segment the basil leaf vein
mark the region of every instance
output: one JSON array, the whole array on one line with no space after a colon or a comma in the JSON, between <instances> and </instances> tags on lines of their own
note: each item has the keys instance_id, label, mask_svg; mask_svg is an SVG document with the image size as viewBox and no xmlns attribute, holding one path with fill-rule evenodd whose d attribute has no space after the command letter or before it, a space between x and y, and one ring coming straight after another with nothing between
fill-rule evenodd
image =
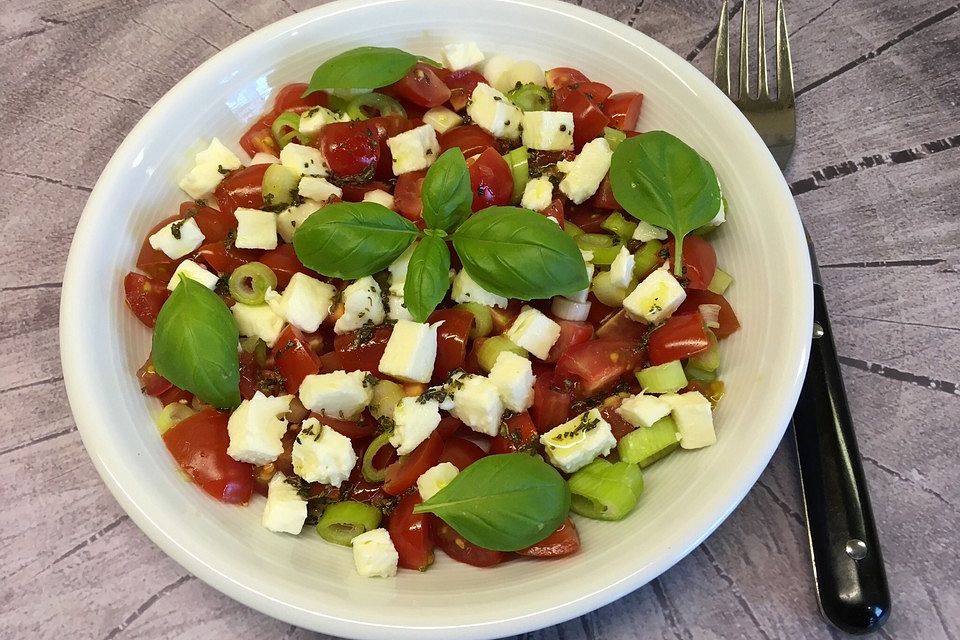
<instances>
[{"instance_id":1,"label":"basil leaf vein","mask_svg":"<svg viewBox=\"0 0 960 640\"><path fill-rule=\"evenodd\" d=\"M404 285L404 303L416 322L424 322L443 299L450 285L449 271L450 267L450 255L445 241L435 235L427 234L415 248L410 260Z\"/></svg>"},{"instance_id":2,"label":"basil leaf vein","mask_svg":"<svg viewBox=\"0 0 960 640\"><path fill-rule=\"evenodd\" d=\"M182 277L180 283L160 310L153 335L152 358L157 373L178 387L194 393L199 399L218 408L234 408L240 404L238 343L239 332L231 313L221 298L204 286L187 277Z\"/></svg>"},{"instance_id":3,"label":"basil leaf vein","mask_svg":"<svg viewBox=\"0 0 960 640\"><path fill-rule=\"evenodd\" d=\"M428 170L422 184L421 195L423 206L423 218L429 227L448 231L461 223L470 215L473 196L469 172L462 151L456 147L448 150L439 157Z\"/></svg>"},{"instance_id":4,"label":"basil leaf vein","mask_svg":"<svg viewBox=\"0 0 960 640\"><path fill-rule=\"evenodd\" d=\"M325 89L375 89L389 85L402 79L420 60L417 56L396 48L366 46L349 50L339 54L322 63L313 73L305 95Z\"/></svg>"}]
</instances>

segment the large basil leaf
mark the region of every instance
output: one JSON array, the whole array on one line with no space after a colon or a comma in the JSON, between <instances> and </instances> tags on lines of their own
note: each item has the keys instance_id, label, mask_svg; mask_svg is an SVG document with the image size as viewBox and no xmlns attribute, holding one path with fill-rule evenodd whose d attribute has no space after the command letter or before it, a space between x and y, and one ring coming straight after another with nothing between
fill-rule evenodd
<instances>
[{"instance_id":1,"label":"large basil leaf","mask_svg":"<svg viewBox=\"0 0 960 640\"><path fill-rule=\"evenodd\" d=\"M421 193L423 208L423 218L429 227L449 231L461 223L470 215L473 196L469 172L462 151L455 147L442 154L428 170L422 184Z\"/></svg>"},{"instance_id":2,"label":"large basil leaf","mask_svg":"<svg viewBox=\"0 0 960 640\"><path fill-rule=\"evenodd\" d=\"M231 313L221 298L204 286L187 277L181 277L181 281L159 312L153 335L152 358L156 372L178 387L194 393L199 399L218 408L234 408L240 404L238 346L239 332Z\"/></svg>"},{"instance_id":3,"label":"large basil leaf","mask_svg":"<svg viewBox=\"0 0 960 640\"><path fill-rule=\"evenodd\" d=\"M396 213L377 203L359 203L341 202L325 206L303 222L294 235L294 245L297 256L304 265L324 275L344 279L357 279L385 269L406 249L419 233L413 224Z\"/></svg>"},{"instance_id":4,"label":"large basil leaf","mask_svg":"<svg viewBox=\"0 0 960 640\"><path fill-rule=\"evenodd\" d=\"M484 289L501 296L526 300L546 298L576 292L590 286L583 258L574 240L556 224L542 215L518 207L489 207L468 218L452 236L454 246L463 265L474 280Z\"/></svg>"},{"instance_id":5,"label":"large basil leaf","mask_svg":"<svg viewBox=\"0 0 960 640\"><path fill-rule=\"evenodd\" d=\"M305 95L325 89L374 89L392 84L403 78L420 60L417 56L395 48L366 46L349 50L337 55L323 63L314 71Z\"/></svg>"},{"instance_id":6,"label":"large basil leaf","mask_svg":"<svg viewBox=\"0 0 960 640\"><path fill-rule=\"evenodd\" d=\"M685 235L712 220L720 209L721 197L718 179L711 165L693 149L671 134L661 131L653 131L629 138L620 143L612 157L610 172L611 185L617 202L633 216L645 222L669 230L676 238L675 274L682 275L682 240Z\"/></svg>"},{"instance_id":7,"label":"large basil leaf","mask_svg":"<svg viewBox=\"0 0 960 640\"><path fill-rule=\"evenodd\" d=\"M567 484L555 469L538 458L522 453L485 456L467 467L433 497L414 508L415 513L430 512L436 514L468 541L484 548L501 551L514 551L526 548L541 541L555 531L567 516L571 499Z\"/></svg>"},{"instance_id":8,"label":"large basil leaf","mask_svg":"<svg viewBox=\"0 0 960 640\"><path fill-rule=\"evenodd\" d=\"M404 303L416 322L424 322L443 299L450 285L449 271L450 267L450 257L449 250L444 240L428 231L426 235L416 247L410 259L404 285Z\"/></svg>"}]
</instances>

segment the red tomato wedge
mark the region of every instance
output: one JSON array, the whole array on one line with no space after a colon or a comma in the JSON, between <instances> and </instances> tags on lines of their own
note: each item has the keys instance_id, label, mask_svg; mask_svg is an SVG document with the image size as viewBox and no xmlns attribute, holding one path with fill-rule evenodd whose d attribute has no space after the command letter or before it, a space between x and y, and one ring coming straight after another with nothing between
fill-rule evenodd
<instances>
[{"instance_id":1,"label":"red tomato wedge","mask_svg":"<svg viewBox=\"0 0 960 640\"><path fill-rule=\"evenodd\" d=\"M682 248L683 276L686 280L686 289L706 290L715 273L717 261L716 254L709 242L700 236L688 235L683 239ZM664 244L669 254L669 259L672 267L675 247L674 239L672 237Z\"/></svg>"},{"instance_id":2,"label":"red tomato wedge","mask_svg":"<svg viewBox=\"0 0 960 640\"><path fill-rule=\"evenodd\" d=\"M534 402L529 412L539 433L543 433L566 421L568 417L572 400L570 393L558 387L554 384L553 376L549 374L539 374L534 387Z\"/></svg>"},{"instance_id":3,"label":"red tomato wedge","mask_svg":"<svg viewBox=\"0 0 960 640\"><path fill-rule=\"evenodd\" d=\"M237 208L262 209L264 205L262 189L263 176L270 164L259 164L236 170L227 175L216 188L214 194L221 212L232 217Z\"/></svg>"},{"instance_id":4,"label":"red tomato wedge","mask_svg":"<svg viewBox=\"0 0 960 640\"><path fill-rule=\"evenodd\" d=\"M528 450L536 447L539 435L536 427L528 412L526 411L513 416L506 421L501 433L494 437L491 443L490 454L510 453L520 450Z\"/></svg>"},{"instance_id":5,"label":"red tomato wedge","mask_svg":"<svg viewBox=\"0 0 960 640\"><path fill-rule=\"evenodd\" d=\"M149 230L144 240L136 262L137 268L152 277L164 282L168 282L176 268L181 262L190 256L185 256L175 260L170 258L163 252L152 247L149 242L149 237L172 222L179 220L180 216L171 216L161 221Z\"/></svg>"},{"instance_id":6,"label":"red tomato wedge","mask_svg":"<svg viewBox=\"0 0 960 640\"><path fill-rule=\"evenodd\" d=\"M337 335L334 339L334 348L339 357L339 364L345 371L367 371L379 376L379 364L392 331L390 326L380 326L373 330L368 340L365 330L349 332Z\"/></svg>"},{"instance_id":7,"label":"red tomato wedge","mask_svg":"<svg viewBox=\"0 0 960 640\"><path fill-rule=\"evenodd\" d=\"M593 325L587 322L580 322L555 319L555 322L560 325L560 333L558 338L551 349L545 362L557 362L563 353L573 346L588 341L593 337L594 331Z\"/></svg>"},{"instance_id":8,"label":"red tomato wedge","mask_svg":"<svg viewBox=\"0 0 960 640\"><path fill-rule=\"evenodd\" d=\"M572 84L584 82L589 82L589 79L581 72L575 69L567 67L558 67L548 70L545 75L547 86L552 89L556 89L562 87Z\"/></svg>"},{"instance_id":9,"label":"red tomato wedge","mask_svg":"<svg viewBox=\"0 0 960 640\"><path fill-rule=\"evenodd\" d=\"M609 126L624 130L635 130L641 111L643 102L643 94L636 92L622 92L610 96L603 102L603 111L610 119Z\"/></svg>"},{"instance_id":10,"label":"red tomato wedge","mask_svg":"<svg viewBox=\"0 0 960 640\"><path fill-rule=\"evenodd\" d=\"M320 278L319 274L305 267L298 258L293 244L280 244L276 249L264 253L259 257L258 261L267 266L273 271L277 278L279 288L285 288L294 274L300 272L315 278Z\"/></svg>"},{"instance_id":11,"label":"red tomato wedge","mask_svg":"<svg viewBox=\"0 0 960 640\"><path fill-rule=\"evenodd\" d=\"M499 564L505 560L507 556L504 552L490 550L477 546L463 538L451 527L436 516L431 516L433 527L433 537L440 549L450 557L456 561L478 567L489 567Z\"/></svg>"},{"instance_id":12,"label":"red tomato wedge","mask_svg":"<svg viewBox=\"0 0 960 640\"><path fill-rule=\"evenodd\" d=\"M568 517L556 531L540 542L517 552L519 555L537 558L555 558L567 556L577 553L581 546L578 532L572 520Z\"/></svg>"},{"instance_id":13,"label":"red tomato wedge","mask_svg":"<svg viewBox=\"0 0 960 640\"><path fill-rule=\"evenodd\" d=\"M433 67L423 63L418 63L404 78L387 88L385 92L397 96L422 107L430 108L442 105L451 98L451 91L438 75Z\"/></svg>"},{"instance_id":14,"label":"red tomato wedge","mask_svg":"<svg viewBox=\"0 0 960 640\"><path fill-rule=\"evenodd\" d=\"M397 211L406 218L415 222L422 219L422 210L421 189L427 170L419 170L402 174L397 179L394 191L394 201Z\"/></svg>"},{"instance_id":15,"label":"red tomato wedge","mask_svg":"<svg viewBox=\"0 0 960 640\"><path fill-rule=\"evenodd\" d=\"M441 135L438 139L441 154L452 148L460 148L466 158L480 153L489 147L495 147L496 139L489 133L477 125L471 124L454 128Z\"/></svg>"},{"instance_id":16,"label":"red tomato wedge","mask_svg":"<svg viewBox=\"0 0 960 640\"><path fill-rule=\"evenodd\" d=\"M432 379L437 382L445 380L452 371L463 367L466 356L468 338L474 323L474 315L468 311L461 309L440 309L432 313L427 320L428 323L443 322L438 328L437 341L437 352Z\"/></svg>"},{"instance_id":17,"label":"red tomato wedge","mask_svg":"<svg viewBox=\"0 0 960 640\"><path fill-rule=\"evenodd\" d=\"M124 277L124 290L126 303L140 321L149 328L154 327L160 310L170 293L166 287L166 283L138 273L130 272Z\"/></svg>"},{"instance_id":18,"label":"red tomato wedge","mask_svg":"<svg viewBox=\"0 0 960 640\"><path fill-rule=\"evenodd\" d=\"M488 147L477 156L472 157L467 160L474 197L472 208L474 212L490 206L504 206L511 204L513 191L513 179L511 171L506 162L498 151L492 147Z\"/></svg>"},{"instance_id":19,"label":"red tomato wedge","mask_svg":"<svg viewBox=\"0 0 960 640\"><path fill-rule=\"evenodd\" d=\"M402 496L389 518L389 522L387 526L390 537L399 555L399 566L424 572L434 561L434 543L431 533L431 519L429 514L414 514L412 509L423 501L418 491Z\"/></svg>"},{"instance_id":20,"label":"red tomato wedge","mask_svg":"<svg viewBox=\"0 0 960 640\"><path fill-rule=\"evenodd\" d=\"M476 86L481 83L486 83L484 76L478 72L468 69L464 69L456 71L444 71L440 73L442 79L451 92L449 101L451 108L455 111L461 111L466 107Z\"/></svg>"},{"instance_id":21,"label":"red tomato wedge","mask_svg":"<svg viewBox=\"0 0 960 640\"><path fill-rule=\"evenodd\" d=\"M722 339L730 335L739 329L740 323L732 307L723 295L717 294L707 290L688 290L686 298L677 311L677 315L697 312L700 305L707 304L715 304L721 306L718 321L721 326L711 329L718 339Z\"/></svg>"},{"instance_id":22,"label":"red tomato wedge","mask_svg":"<svg viewBox=\"0 0 960 640\"><path fill-rule=\"evenodd\" d=\"M614 339L598 339L579 344L567 350L561 357L557 365L557 377L562 380L578 381L579 394L584 397L592 396L613 387L622 378L633 371L643 359L643 350L635 341Z\"/></svg>"},{"instance_id":23,"label":"red tomato wedge","mask_svg":"<svg viewBox=\"0 0 960 640\"><path fill-rule=\"evenodd\" d=\"M480 446L473 442L464 438L456 437L450 437L445 442L438 463L449 462L453 464L461 471L474 462L487 455Z\"/></svg>"},{"instance_id":24,"label":"red tomato wedge","mask_svg":"<svg viewBox=\"0 0 960 640\"><path fill-rule=\"evenodd\" d=\"M553 99L553 108L557 111L565 111L573 114L574 126L574 140L575 148L579 150L588 142L602 135L604 127L608 125L610 120L604 113L590 98L587 94L571 86L560 87L555 91Z\"/></svg>"},{"instance_id":25,"label":"red tomato wedge","mask_svg":"<svg viewBox=\"0 0 960 640\"><path fill-rule=\"evenodd\" d=\"M173 387L172 383L161 376L156 370L152 362L152 358L148 357L145 363L137 370L137 375L140 385L141 391L148 396L158 397L162 395Z\"/></svg>"},{"instance_id":26,"label":"red tomato wedge","mask_svg":"<svg viewBox=\"0 0 960 640\"><path fill-rule=\"evenodd\" d=\"M229 274L242 265L259 259L262 252L258 250L246 249L239 249L230 244L221 241L202 245L197 252L198 256L219 274Z\"/></svg>"},{"instance_id":27,"label":"red tomato wedge","mask_svg":"<svg viewBox=\"0 0 960 640\"><path fill-rule=\"evenodd\" d=\"M684 359L708 349L710 344L705 329L703 320L699 313L674 315L650 334L648 345L650 364L655 365L663 364L675 360Z\"/></svg>"},{"instance_id":28,"label":"red tomato wedge","mask_svg":"<svg viewBox=\"0 0 960 640\"><path fill-rule=\"evenodd\" d=\"M409 454L387 467L385 480L383 486L384 491L390 495L399 495L415 484L417 479L428 469L437 464L443 448L443 434L436 431Z\"/></svg>"},{"instance_id":29,"label":"red tomato wedge","mask_svg":"<svg viewBox=\"0 0 960 640\"><path fill-rule=\"evenodd\" d=\"M292 325L288 325L279 336L273 349L272 354L278 370L284 379L284 383L287 393L296 394L304 378L310 375L319 373L321 366L320 357L309 347L306 339L301 331Z\"/></svg>"}]
</instances>

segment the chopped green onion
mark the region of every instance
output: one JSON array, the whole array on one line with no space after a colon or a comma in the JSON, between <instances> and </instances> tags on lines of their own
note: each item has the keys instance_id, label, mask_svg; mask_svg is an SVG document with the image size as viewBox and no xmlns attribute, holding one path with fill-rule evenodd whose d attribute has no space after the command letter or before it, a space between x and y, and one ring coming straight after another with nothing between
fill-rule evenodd
<instances>
[{"instance_id":1,"label":"chopped green onion","mask_svg":"<svg viewBox=\"0 0 960 640\"><path fill-rule=\"evenodd\" d=\"M298 189L300 178L293 170L281 164L269 164L262 178L262 191L264 202L272 206L285 206L291 204Z\"/></svg>"},{"instance_id":2,"label":"chopped green onion","mask_svg":"<svg viewBox=\"0 0 960 640\"><path fill-rule=\"evenodd\" d=\"M350 546L352 539L359 535L377 528L380 522L382 515L379 509L371 505L349 500L330 504L319 518L317 526L317 531L321 538L329 542L346 546Z\"/></svg>"},{"instance_id":3,"label":"chopped green onion","mask_svg":"<svg viewBox=\"0 0 960 640\"><path fill-rule=\"evenodd\" d=\"M344 113L349 103L349 99L330 93L329 98L328 109L337 113Z\"/></svg>"},{"instance_id":4,"label":"chopped green onion","mask_svg":"<svg viewBox=\"0 0 960 640\"><path fill-rule=\"evenodd\" d=\"M634 276L638 278L642 278L657 266L660 259L659 255L663 248L662 242L655 240L651 240L647 242L635 253Z\"/></svg>"},{"instance_id":5,"label":"chopped green onion","mask_svg":"<svg viewBox=\"0 0 960 640\"><path fill-rule=\"evenodd\" d=\"M687 386L688 382L685 375L680 360L676 360L660 365L648 367L637 372L636 377L641 387L645 392L654 393L673 393Z\"/></svg>"},{"instance_id":6,"label":"chopped green onion","mask_svg":"<svg viewBox=\"0 0 960 640\"><path fill-rule=\"evenodd\" d=\"M633 234L637 227L637 223L629 221L619 212L614 212L603 221L600 226L604 229L618 236L623 242L627 242L632 238Z\"/></svg>"},{"instance_id":7,"label":"chopped green onion","mask_svg":"<svg viewBox=\"0 0 960 640\"><path fill-rule=\"evenodd\" d=\"M265 342L258 337L252 336L250 337L244 337L240 338L240 345L242 350L247 353L253 354L257 363L260 367L264 367L266 363L267 351L267 346Z\"/></svg>"},{"instance_id":8,"label":"chopped green onion","mask_svg":"<svg viewBox=\"0 0 960 640\"><path fill-rule=\"evenodd\" d=\"M734 281L733 277L728 273L718 268L717 268L708 286L708 290L719 295L724 294L727 289Z\"/></svg>"},{"instance_id":9,"label":"chopped green onion","mask_svg":"<svg viewBox=\"0 0 960 640\"><path fill-rule=\"evenodd\" d=\"M626 289L615 286L611 281L610 272L606 271L595 274L593 279L591 289L599 301L606 306L615 307L621 306L628 293Z\"/></svg>"},{"instance_id":10,"label":"chopped green onion","mask_svg":"<svg viewBox=\"0 0 960 640\"><path fill-rule=\"evenodd\" d=\"M271 130L274 138L280 147L282 148L295 139L301 140L299 130L300 116L297 112L288 111L283 113L274 120L271 126Z\"/></svg>"},{"instance_id":11,"label":"chopped green onion","mask_svg":"<svg viewBox=\"0 0 960 640\"><path fill-rule=\"evenodd\" d=\"M698 369L705 371L715 371L719 368L720 362L720 352L718 342L714 333L710 329L705 329L709 343L709 347L704 351L691 356L688 361L688 364Z\"/></svg>"},{"instance_id":12,"label":"chopped green onion","mask_svg":"<svg viewBox=\"0 0 960 640\"><path fill-rule=\"evenodd\" d=\"M613 245L614 241L610 235L593 233L582 233L575 238L578 247L582 250L594 251L598 248L603 247L609 247Z\"/></svg>"},{"instance_id":13,"label":"chopped green onion","mask_svg":"<svg viewBox=\"0 0 960 640\"><path fill-rule=\"evenodd\" d=\"M615 464L600 458L573 474L567 482L571 493L571 510L585 517L604 520L620 520L630 513L636 505L643 490L642 472L637 465L621 461Z\"/></svg>"},{"instance_id":14,"label":"chopped green onion","mask_svg":"<svg viewBox=\"0 0 960 640\"><path fill-rule=\"evenodd\" d=\"M374 418L379 419L386 417L392 419L396 406L405 396L404 391L402 386L392 381L383 379L385 380L378 380L373 389L373 396L369 406L370 411Z\"/></svg>"},{"instance_id":15,"label":"chopped green onion","mask_svg":"<svg viewBox=\"0 0 960 640\"><path fill-rule=\"evenodd\" d=\"M239 267L229 276L229 291L232 297L238 302L250 305L257 305L264 304L267 288L277 288L277 277L269 267L259 262L250 262Z\"/></svg>"},{"instance_id":16,"label":"chopped green onion","mask_svg":"<svg viewBox=\"0 0 960 640\"><path fill-rule=\"evenodd\" d=\"M532 83L520 85L509 91L506 95L517 107L524 111L549 111L551 104L551 98L549 90L542 86Z\"/></svg>"},{"instance_id":17,"label":"chopped green onion","mask_svg":"<svg viewBox=\"0 0 960 640\"><path fill-rule=\"evenodd\" d=\"M369 117L364 109L371 109L376 110L379 116L385 116L394 115L406 118L407 114L403 107L398 101L391 97L380 93L365 93L357 96L351 99L345 107L345 112L351 120L367 120Z\"/></svg>"},{"instance_id":18,"label":"chopped green onion","mask_svg":"<svg viewBox=\"0 0 960 640\"><path fill-rule=\"evenodd\" d=\"M361 468L361 472L365 480L369 482L383 482L386 477L386 467L380 468L375 467L374 463L374 459L381 449L391 446L389 441L392 435L392 431L387 431L374 438L368 446L362 459Z\"/></svg>"},{"instance_id":19,"label":"chopped green onion","mask_svg":"<svg viewBox=\"0 0 960 640\"><path fill-rule=\"evenodd\" d=\"M701 369L688 363L684 369L685 374L689 380L694 380L706 382L710 382L717 379L717 372Z\"/></svg>"},{"instance_id":20,"label":"chopped green onion","mask_svg":"<svg viewBox=\"0 0 960 640\"><path fill-rule=\"evenodd\" d=\"M581 228L575 224L569 221L565 220L564 225L564 232L572 238L576 238L584 234Z\"/></svg>"},{"instance_id":21,"label":"chopped green onion","mask_svg":"<svg viewBox=\"0 0 960 640\"><path fill-rule=\"evenodd\" d=\"M679 447L679 439L675 422L670 416L666 416L649 427L641 427L623 436L618 443L617 448L621 461L636 464L643 468L664 457Z\"/></svg>"},{"instance_id":22,"label":"chopped green onion","mask_svg":"<svg viewBox=\"0 0 960 640\"><path fill-rule=\"evenodd\" d=\"M606 126L603 131L603 136L612 151L615 151L619 144L626 140L626 135L624 131Z\"/></svg>"},{"instance_id":23,"label":"chopped green onion","mask_svg":"<svg viewBox=\"0 0 960 640\"><path fill-rule=\"evenodd\" d=\"M612 245L605 247L598 247L590 250L593 252L593 257L592 261L595 265L602 266L606 266L611 265L619 253L622 246L619 242Z\"/></svg>"},{"instance_id":24,"label":"chopped green onion","mask_svg":"<svg viewBox=\"0 0 960 640\"><path fill-rule=\"evenodd\" d=\"M459 303L456 308L462 309L471 313L474 317L475 322L469 334L470 338L485 337L492 331L493 325L492 313L490 307L476 302Z\"/></svg>"},{"instance_id":25,"label":"chopped green onion","mask_svg":"<svg viewBox=\"0 0 960 640\"><path fill-rule=\"evenodd\" d=\"M520 202L527 184L530 178L528 160L529 156L527 147L521 146L507 153L503 157L510 169L513 180L513 192L512 199L515 204Z\"/></svg>"},{"instance_id":26,"label":"chopped green onion","mask_svg":"<svg viewBox=\"0 0 960 640\"><path fill-rule=\"evenodd\" d=\"M156 421L157 427L161 435L173 427L180 422L198 413L185 403L177 402L168 404L164 407L158 416Z\"/></svg>"},{"instance_id":27,"label":"chopped green onion","mask_svg":"<svg viewBox=\"0 0 960 640\"><path fill-rule=\"evenodd\" d=\"M491 371L497 359L502 352L509 351L517 354L523 357L528 357L527 351L513 343L510 339L502 335L487 338L480 346L477 354L479 366L487 372Z\"/></svg>"}]
</instances>

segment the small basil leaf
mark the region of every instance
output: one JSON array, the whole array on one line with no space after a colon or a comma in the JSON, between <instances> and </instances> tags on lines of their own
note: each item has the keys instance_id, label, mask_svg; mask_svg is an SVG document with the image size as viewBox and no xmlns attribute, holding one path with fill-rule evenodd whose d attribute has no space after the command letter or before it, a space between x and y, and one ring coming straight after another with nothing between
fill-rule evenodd
<instances>
[{"instance_id":1,"label":"small basil leaf","mask_svg":"<svg viewBox=\"0 0 960 640\"><path fill-rule=\"evenodd\" d=\"M418 57L399 49L367 46L349 50L331 58L319 66L313 73L305 95L325 89L374 89L392 84L403 78L418 62Z\"/></svg>"},{"instance_id":2,"label":"small basil leaf","mask_svg":"<svg viewBox=\"0 0 960 640\"><path fill-rule=\"evenodd\" d=\"M341 202L325 206L302 223L294 235L294 246L297 256L304 265L323 275L345 279L357 279L385 269L403 252L418 235L418 231L413 224L396 213L377 203L359 203Z\"/></svg>"},{"instance_id":3,"label":"small basil leaf","mask_svg":"<svg viewBox=\"0 0 960 640\"><path fill-rule=\"evenodd\" d=\"M461 223L470 215L473 196L469 172L462 151L455 147L448 150L439 157L428 170L422 184L421 195L423 206L423 217L428 227L448 231Z\"/></svg>"},{"instance_id":4,"label":"small basil leaf","mask_svg":"<svg viewBox=\"0 0 960 640\"><path fill-rule=\"evenodd\" d=\"M157 373L178 387L194 393L200 400L218 408L234 408L240 404L239 382L238 329L231 313L221 298L204 286L187 277L183 278L159 312L153 335L152 360Z\"/></svg>"},{"instance_id":5,"label":"small basil leaf","mask_svg":"<svg viewBox=\"0 0 960 640\"><path fill-rule=\"evenodd\" d=\"M685 235L709 222L719 211L721 204L720 186L712 166L693 149L671 134L661 131L653 131L625 139L616 149L611 160L610 179L613 192L618 203L633 216L645 222L669 230L676 238L675 266L674 271L679 276L682 272L682 240Z\"/></svg>"},{"instance_id":6,"label":"small basil leaf","mask_svg":"<svg viewBox=\"0 0 960 640\"><path fill-rule=\"evenodd\" d=\"M489 207L468 218L451 237L461 262L473 279L485 289L500 296L525 300L539 299L576 292L590 286L583 258L574 240L555 223L543 216L529 210L515 207Z\"/></svg>"},{"instance_id":7,"label":"small basil leaf","mask_svg":"<svg viewBox=\"0 0 960 640\"><path fill-rule=\"evenodd\" d=\"M438 516L468 541L484 548L500 551L514 551L526 548L541 541L555 531L567 516L571 499L567 484L555 469L538 458L522 453L512 453L484 457L465 468L445 487L428 500L414 508L415 513L431 512Z\"/></svg>"},{"instance_id":8,"label":"small basil leaf","mask_svg":"<svg viewBox=\"0 0 960 640\"><path fill-rule=\"evenodd\" d=\"M404 286L404 303L416 322L424 322L443 299L450 285L450 253L445 241L429 233L421 241L415 249L409 263Z\"/></svg>"}]
</instances>

